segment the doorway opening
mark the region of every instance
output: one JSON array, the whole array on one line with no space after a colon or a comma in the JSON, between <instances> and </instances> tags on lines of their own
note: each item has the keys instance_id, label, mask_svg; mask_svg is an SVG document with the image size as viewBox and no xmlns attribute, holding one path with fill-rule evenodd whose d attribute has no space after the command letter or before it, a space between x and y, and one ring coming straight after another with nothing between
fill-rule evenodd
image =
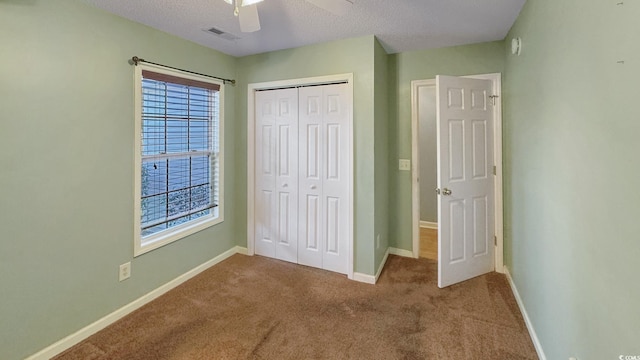
<instances>
[{"instance_id":1,"label":"doorway opening","mask_svg":"<svg viewBox=\"0 0 640 360\"><path fill-rule=\"evenodd\" d=\"M435 79L421 81L420 86L415 87L415 96L418 105L417 109L418 131L417 152L418 158L414 161L418 162L419 194L419 252L419 257L438 261L438 212L437 195L435 191L437 184L436 172L437 168L437 158L436 89Z\"/></svg>"},{"instance_id":2,"label":"doorway opening","mask_svg":"<svg viewBox=\"0 0 640 360\"><path fill-rule=\"evenodd\" d=\"M464 78L484 80L488 85L484 93L470 87L463 97L455 94L460 88L450 87L439 94L436 79L416 80L411 82L412 98L412 219L413 258L423 257L438 261L443 259L443 251L449 264L454 264L455 251L466 252L464 243L458 250L454 242L449 242L454 233L462 231L451 219L454 213L459 210L461 214L469 214L460 206L466 206L459 190L451 196L451 189L438 187L445 177L438 178L438 168L449 168L457 156L462 160L466 156L477 164L476 154L465 153L465 145L460 146L461 151L456 155L456 137L470 141L466 147L477 147L475 141L480 138L475 135L486 131L485 138L494 143L485 153L493 165L493 187L487 198L491 203L486 208L490 213L488 218L490 223L486 227L490 230L492 249L492 269L503 273L502 176L501 80L501 73L460 77ZM485 104L489 104L492 109L492 124L485 128L479 121L472 120L464 126L461 120L450 119L443 133L437 125L437 117L446 113L447 109L456 107L455 101L463 101L464 96L468 96L466 108L478 109L477 99L484 97ZM443 208L447 209L444 219L447 225L443 231L441 222ZM484 208L484 203L473 196L465 202L476 202ZM443 99L439 104L444 113L437 115L438 96ZM444 164L440 164L438 151L445 153ZM446 170L450 177L456 178L455 168ZM448 79L454 81L459 78L439 76L444 83ZM438 130L443 137L443 144L438 143ZM482 178L477 176L474 166L471 178ZM444 249L438 249L438 243L447 245ZM443 233L447 241L438 239ZM474 258L476 254L470 254L469 259ZM439 262L439 268L444 265ZM440 120L443 125L445 120Z\"/></svg>"}]
</instances>

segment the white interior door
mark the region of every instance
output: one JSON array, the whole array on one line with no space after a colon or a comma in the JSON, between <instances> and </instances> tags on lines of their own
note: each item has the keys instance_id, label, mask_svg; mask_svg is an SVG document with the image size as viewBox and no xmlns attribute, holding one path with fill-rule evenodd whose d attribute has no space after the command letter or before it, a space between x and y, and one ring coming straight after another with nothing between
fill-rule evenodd
<instances>
[{"instance_id":1,"label":"white interior door","mask_svg":"<svg viewBox=\"0 0 640 360\"><path fill-rule=\"evenodd\" d=\"M255 231L256 236L255 250L257 254L297 263L298 167L298 99L297 88L256 92L256 168Z\"/></svg>"},{"instance_id":2,"label":"white interior door","mask_svg":"<svg viewBox=\"0 0 640 360\"><path fill-rule=\"evenodd\" d=\"M436 76L437 107L438 159L438 188L440 192L438 199L438 286L442 288L494 270L494 205L493 146L493 106L491 102L492 84L491 80L484 80L446 76Z\"/></svg>"},{"instance_id":3,"label":"white interior door","mask_svg":"<svg viewBox=\"0 0 640 360\"><path fill-rule=\"evenodd\" d=\"M349 223L350 199L349 194L350 168L349 143L351 137L350 126L350 98L346 84L305 87L299 89L300 108L299 121L300 154L299 161L299 209L298 236L299 242L298 263L341 273L348 273L349 243L351 239Z\"/></svg>"}]
</instances>

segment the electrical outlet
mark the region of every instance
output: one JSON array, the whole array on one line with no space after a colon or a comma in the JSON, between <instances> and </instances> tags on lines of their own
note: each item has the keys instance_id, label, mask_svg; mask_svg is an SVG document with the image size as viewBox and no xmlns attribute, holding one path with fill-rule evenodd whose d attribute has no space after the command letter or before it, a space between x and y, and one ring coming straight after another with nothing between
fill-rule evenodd
<instances>
[{"instance_id":1,"label":"electrical outlet","mask_svg":"<svg viewBox=\"0 0 640 360\"><path fill-rule=\"evenodd\" d=\"M377 250L380 246L380 234L378 234L376 238L376 248Z\"/></svg>"},{"instance_id":2,"label":"electrical outlet","mask_svg":"<svg viewBox=\"0 0 640 360\"><path fill-rule=\"evenodd\" d=\"M570 357L569 360L576 360L578 359L574 357Z\"/></svg>"},{"instance_id":3,"label":"electrical outlet","mask_svg":"<svg viewBox=\"0 0 640 360\"><path fill-rule=\"evenodd\" d=\"M131 262L126 262L128 263L121 264L119 267L119 281L122 281L128 279L131 275Z\"/></svg>"},{"instance_id":4,"label":"electrical outlet","mask_svg":"<svg viewBox=\"0 0 640 360\"><path fill-rule=\"evenodd\" d=\"M399 159L399 170L404 171L410 171L411 169L411 163L409 159Z\"/></svg>"}]
</instances>

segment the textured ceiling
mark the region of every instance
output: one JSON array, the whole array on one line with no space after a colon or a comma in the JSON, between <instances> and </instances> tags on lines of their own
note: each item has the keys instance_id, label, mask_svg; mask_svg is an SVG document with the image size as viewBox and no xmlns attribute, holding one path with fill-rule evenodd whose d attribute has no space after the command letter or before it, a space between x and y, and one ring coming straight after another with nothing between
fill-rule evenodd
<instances>
[{"instance_id":1,"label":"textured ceiling","mask_svg":"<svg viewBox=\"0 0 640 360\"><path fill-rule=\"evenodd\" d=\"M504 39L526 0L352 0L353 4L344 16L338 16L321 9L303 0L265 0L257 5L262 29L253 33L241 33L238 20L233 14L232 6L220 0L84 0L92 5L115 14L234 56L241 56L366 35L376 35L388 53L392 53L484 42ZM203 31L215 27L240 38L235 40L227 40Z\"/></svg>"}]
</instances>

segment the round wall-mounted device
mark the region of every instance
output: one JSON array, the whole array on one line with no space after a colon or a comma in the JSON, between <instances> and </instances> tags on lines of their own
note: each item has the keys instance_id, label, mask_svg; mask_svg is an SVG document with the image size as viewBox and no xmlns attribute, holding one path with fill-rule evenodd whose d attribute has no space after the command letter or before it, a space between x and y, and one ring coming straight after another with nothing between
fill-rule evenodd
<instances>
[{"instance_id":1,"label":"round wall-mounted device","mask_svg":"<svg viewBox=\"0 0 640 360\"><path fill-rule=\"evenodd\" d=\"M517 37L515 38L513 38L511 44L511 50L512 54L516 55L520 55L522 47L522 43L521 38Z\"/></svg>"}]
</instances>

